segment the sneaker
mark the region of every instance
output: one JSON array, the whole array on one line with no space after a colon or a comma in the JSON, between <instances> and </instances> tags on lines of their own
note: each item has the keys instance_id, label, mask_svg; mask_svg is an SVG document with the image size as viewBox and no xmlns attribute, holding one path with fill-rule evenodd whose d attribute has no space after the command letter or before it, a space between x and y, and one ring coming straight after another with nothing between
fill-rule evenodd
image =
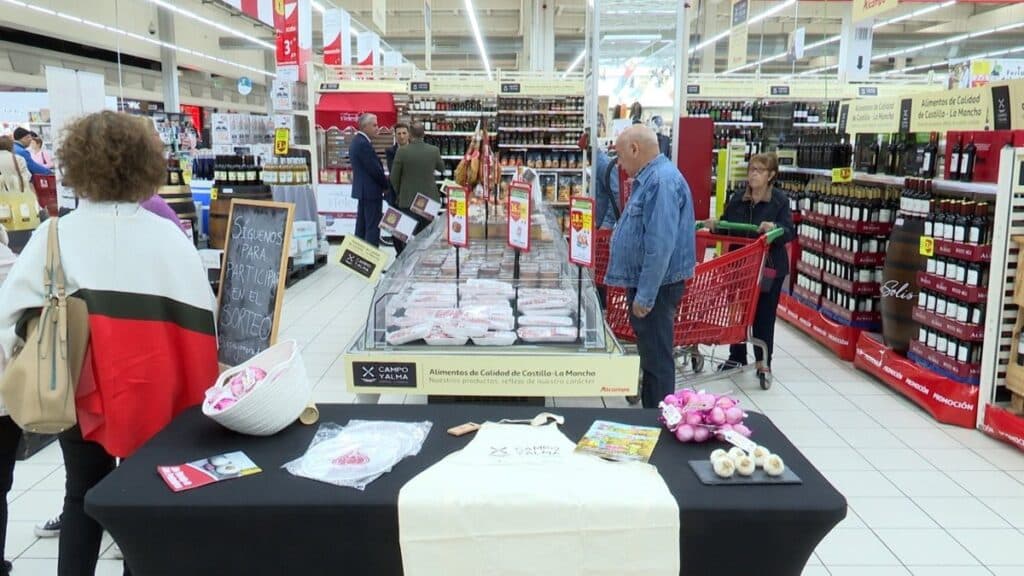
<instances>
[{"instance_id":1,"label":"sneaker","mask_svg":"<svg viewBox=\"0 0 1024 576\"><path fill-rule=\"evenodd\" d=\"M34 534L40 538L54 538L59 536L62 524L62 515L59 515L51 519L34 527Z\"/></svg>"}]
</instances>

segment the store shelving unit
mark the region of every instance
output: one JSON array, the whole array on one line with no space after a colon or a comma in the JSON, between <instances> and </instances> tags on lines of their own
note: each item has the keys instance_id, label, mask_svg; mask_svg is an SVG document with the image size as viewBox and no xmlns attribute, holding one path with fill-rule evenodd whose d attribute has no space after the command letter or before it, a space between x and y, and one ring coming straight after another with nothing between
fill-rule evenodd
<instances>
[{"instance_id":1,"label":"store shelving unit","mask_svg":"<svg viewBox=\"0 0 1024 576\"><path fill-rule=\"evenodd\" d=\"M997 184L966 182L937 178L932 180L934 190L967 195L993 196L997 195ZM863 172L853 172L853 179L857 182L887 186L903 186L906 177L881 174L870 174ZM780 166L780 172L785 173L802 174L812 176L831 177L833 171L826 169L803 168L788 166Z\"/></svg>"},{"instance_id":2,"label":"store shelving unit","mask_svg":"<svg viewBox=\"0 0 1024 576\"><path fill-rule=\"evenodd\" d=\"M497 104L495 94L465 94L447 93L443 91L434 91L429 93L410 93L408 105L405 112L413 121L422 122L427 127L425 141L438 147L445 162L444 178L452 178L456 167L468 148L477 123L493 131L493 123L497 115Z\"/></svg>"}]
</instances>

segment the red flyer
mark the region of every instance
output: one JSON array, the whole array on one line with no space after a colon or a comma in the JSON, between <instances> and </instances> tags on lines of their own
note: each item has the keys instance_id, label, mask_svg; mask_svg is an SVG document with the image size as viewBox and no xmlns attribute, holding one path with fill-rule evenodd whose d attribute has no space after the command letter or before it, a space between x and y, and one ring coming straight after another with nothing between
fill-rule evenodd
<instances>
[{"instance_id":1,"label":"red flyer","mask_svg":"<svg viewBox=\"0 0 1024 576\"><path fill-rule=\"evenodd\" d=\"M184 464L173 466L157 466L157 472L172 491L179 492L192 489L227 480L256 474L262 472L245 453L240 451L220 455Z\"/></svg>"}]
</instances>

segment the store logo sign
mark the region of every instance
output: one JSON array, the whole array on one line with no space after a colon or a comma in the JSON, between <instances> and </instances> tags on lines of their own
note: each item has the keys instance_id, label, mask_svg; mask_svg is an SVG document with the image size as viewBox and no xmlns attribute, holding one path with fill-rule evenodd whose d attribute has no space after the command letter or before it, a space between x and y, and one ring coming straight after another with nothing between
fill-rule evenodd
<instances>
[{"instance_id":1,"label":"store logo sign","mask_svg":"<svg viewBox=\"0 0 1024 576\"><path fill-rule=\"evenodd\" d=\"M999 130L1007 130L1011 129L1011 110L1009 86L999 86L991 88L992 100L992 107L994 114L994 129Z\"/></svg>"},{"instance_id":2,"label":"store logo sign","mask_svg":"<svg viewBox=\"0 0 1024 576\"><path fill-rule=\"evenodd\" d=\"M407 362L353 362L353 377L354 386L412 388L417 386L416 364Z\"/></svg>"}]
</instances>

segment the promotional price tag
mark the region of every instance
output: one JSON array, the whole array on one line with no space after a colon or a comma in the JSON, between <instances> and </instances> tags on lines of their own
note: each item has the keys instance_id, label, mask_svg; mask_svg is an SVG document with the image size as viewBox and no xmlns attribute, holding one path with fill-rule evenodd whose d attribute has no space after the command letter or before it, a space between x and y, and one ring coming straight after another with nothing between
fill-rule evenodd
<instances>
[{"instance_id":1,"label":"promotional price tag","mask_svg":"<svg viewBox=\"0 0 1024 576\"><path fill-rule=\"evenodd\" d=\"M526 182L516 181L510 185L508 204L508 215L507 242L510 247L524 251L530 250L531 206L530 202L531 188Z\"/></svg>"},{"instance_id":2,"label":"promotional price tag","mask_svg":"<svg viewBox=\"0 0 1024 576\"><path fill-rule=\"evenodd\" d=\"M381 229L389 232L403 242L408 242L413 235L417 224L416 220L393 207L389 206L381 219L379 226Z\"/></svg>"},{"instance_id":3,"label":"promotional price tag","mask_svg":"<svg viewBox=\"0 0 1024 576\"><path fill-rule=\"evenodd\" d=\"M468 195L466 189L459 187L452 187L448 189L448 212L447 239L450 245L460 247L467 247L469 242L468 227Z\"/></svg>"},{"instance_id":4,"label":"promotional price tag","mask_svg":"<svg viewBox=\"0 0 1024 576\"><path fill-rule=\"evenodd\" d=\"M340 247L341 256L339 263L343 266L371 283L375 283L389 256L378 249L350 234L346 235Z\"/></svg>"},{"instance_id":5,"label":"promotional price tag","mask_svg":"<svg viewBox=\"0 0 1024 576\"><path fill-rule=\"evenodd\" d=\"M729 443L743 450L749 454L753 453L757 446L758 445L746 437L734 431L730 430L723 433L723 439Z\"/></svg>"},{"instance_id":6,"label":"promotional price tag","mask_svg":"<svg viewBox=\"0 0 1024 576\"><path fill-rule=\"evenodd\" d=\"M430 221L433 221L441 207L440 203L421 193L417 193L410 207L410 211Z\"/></svg>"},{"instance_id":7,"label":"promotional price tag","mask_svg":"<svg viewBox=\"0 0 1024 576\"><path fill-rule=\"evenodd\" d=\"M852 182L852 169L849 167L832 168L832 183L845 183Z\"/></svg>"},{"instance_id":8,"label":"promotional price tag","mask_svg":"<svg viewBox=\"0 0 1024 576\"><path fill-rule=\"evenodd\" d=\"M287 155L289 151L290 131L288 128L275 128L274 150L274 154L280 156Z\"/></svg>"},{"instance_id":9,"label":"promotional price tag","mask_svg":"<svg viewBox=\"0 0 1024 576\"><path fill-rule=\"evenodd\" d=\"M592 267L594 263L593 243L594 233L594 201L590 198L577 196L572 198L570 202L570 235L569 258L572 263L586 267Z\"/></svg>"},{"instance_id":10,"label":"promotional price tag","mask_svg":"<svg viewBox=\"0 0 1024 576\"><path fill-rule=\"evenodd\" d=\"M919 242L919 254L925 256L930 257L934 256L935 250L935 241L933 237L927 236L921 236Z\"/></svg>"}]
</instances>

